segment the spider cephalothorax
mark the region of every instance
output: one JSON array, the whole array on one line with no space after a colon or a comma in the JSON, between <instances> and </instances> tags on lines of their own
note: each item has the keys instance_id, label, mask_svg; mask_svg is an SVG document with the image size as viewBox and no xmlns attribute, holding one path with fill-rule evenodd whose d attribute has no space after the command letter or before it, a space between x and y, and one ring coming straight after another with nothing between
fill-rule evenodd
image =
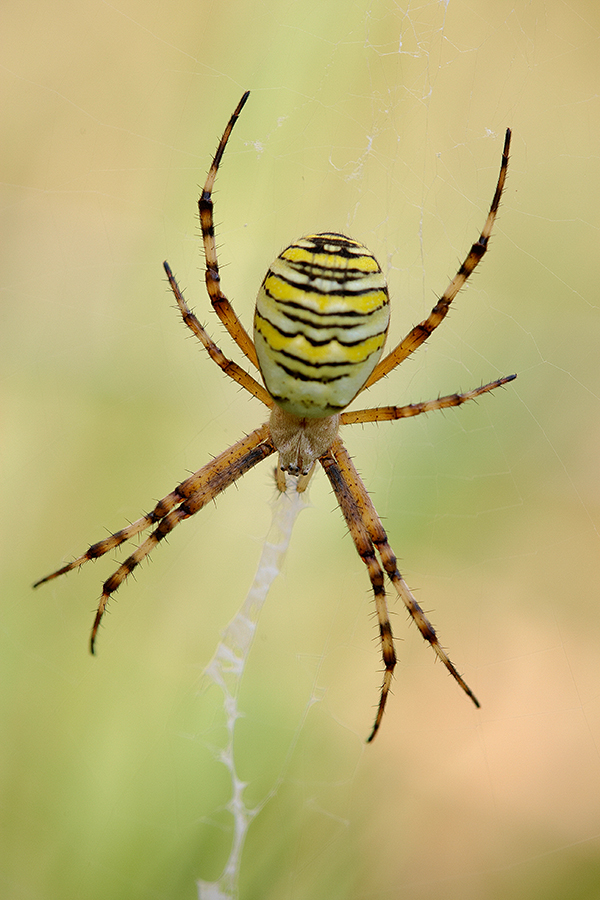
<instances>
[{"instance_id":1,"label":"spider cephalothorax","mask_svg":"<svg viewBox=\"0 0 600 900\"><path fill-rule=\"evenodd\" d=\"M90 547L84 554L38 582L37 586L102 555L148 528L155 528L104 584L90 639L91 652L108 599L152 549L183 520L190 517L258 463L277 451L277 488L286 491L286 473L295 478L295 490L304 491L318 460L330 481L357 550L367 569L374 594L385 672L375 721L368 740L372 740L379 729L396 663L392 632L387 607L384 580L385 572L424 638L477 707L479 703L441 646L433 628L398 571L396 559L376 511L338 432L340 425L393 420L460 405L513 380L515 375L503 377L473 390L415 404L346 411L346 407L359 394L393 370L428 338L445 316L453 300L486 251L505 182L511 133L506 131L499 178L484 228L459 270L426 319L412 329L394 349L381 359L389 322L388 288L379 264L365 246L339 233L310 234L287 247L271 265L257 296L253 342L221 289L213 220L213 186L230 134L250 93L246 91L230 119L218 147L198 204L206 262L206 284L212 306L236 344L261 374L265 386L221 352L189 308L167 262L163 265L184 321L223 371L271 410L270 419L181 483L142 518Z\"/></svg>"}]
</instances>

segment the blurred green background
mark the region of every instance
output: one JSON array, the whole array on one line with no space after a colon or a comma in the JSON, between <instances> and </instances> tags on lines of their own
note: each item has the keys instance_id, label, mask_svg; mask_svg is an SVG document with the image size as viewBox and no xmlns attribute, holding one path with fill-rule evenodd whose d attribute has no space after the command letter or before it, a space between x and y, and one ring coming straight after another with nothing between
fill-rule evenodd
<instances>
[{"instance_id":1,"label":"blurred green background","mask_svg":"<svg viewBox=\"0 0 600 900\"><path fill-rule=\"evenodd\" d=\"M217 757L224 735L220 696L201 676L222 631L248 592L269 521L273 482L266 463L172 535L111 605L93 660L86 644L101 583L116 567L112 556L32 593L29 584L138 514L264 418L262 407L224 379L178 322L160 265L168 258L191 304L227 353L231 350L204 293L196 199L218 138L243 89L254 91L232 138L217 186L216 216L225 290L248 326L262 274L283 246L308 231L341 230L368 244L388 274L393 304L392 341L427 313L483 224L495 184L505 127L514 128L511 169L490 253L428 347L368 394L369 404L416 402L518 371L517 382L476 404L417 420L346 430L346 440L377 505L404 573L483 706L477 713L450 680L392 599L400 664L381 734L366 747L380 681L380 662L367 579L322 473L311 486L312 507L300 516L284 570L264 610L241 689L237 760L250 805L271 798L250 828L240 876L240 897L245 898L594 898L600 896L600 616L598 610L599 439L598 166L600 146L598 4L453 0L404 8L388 2L123 2L5 3L2 45L2 252L1 401L2 545L0 892L5 899L195 898L197 878L216 879L230 849L229 782Z\"/></svg>"}]
</instances>

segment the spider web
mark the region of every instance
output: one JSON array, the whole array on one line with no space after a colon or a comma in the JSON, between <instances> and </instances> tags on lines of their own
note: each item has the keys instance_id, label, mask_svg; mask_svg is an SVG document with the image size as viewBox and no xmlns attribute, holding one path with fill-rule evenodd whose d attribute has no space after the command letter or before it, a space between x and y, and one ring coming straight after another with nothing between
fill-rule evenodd
<instances>
[{"instance_id":1,"label":"spider web","mask_svg":"<svg viewBox=\"0 0 600 900\"><path fill-rule=\"evenodd\" d=\"M231 772L244 789L245 842L238 882L240 897L429 898L595 897L600 867L600 693L598 689L598 282L598 3L527 0L425 2L239 3L224 16L214 3L83 2L25 3L7 4L1 78L3 121L3 325L0 329L3 509L2 749L3 897L191 898L198 878L217 887L232 846ZM386 269L393 299L392 342L427 312L482 225L497 173L502 133L509 124L515 136L507 187L488 258L430 343L368 395L372 405L422 400L518 371L512 388L469 408L389 426L348 429L344 437L381 515L404 574L483 706L472 712L396 607L391 614L401 662L380 736L364 749L380 679L377 645L371 642L368 583L322 477L311 484L312 511L297 522L283 578L275 581L239 688L233 770L218 760L227 738L226 694L197 688L199 676L247 588L267 525L269 480L259 469L174 534L111 605L96 661L87 658L84 643L101 580L112 570L101 561L31 597L29 583L147 507L186 474L257 426L258 405L237 393L181 333L159 266L167 257L190 303L226 353L230 348L204 297L194 202L226 118L246 87L253 91L217 181L216 216L224 287L247 326L264 271L283 246L307 231L338 229L365 242Z\"/></svg>"},{"instance_id":2,"label":"spider web","mask_svg":"<svg viewBox=\"0 0 600 900\"><path fill-rule=\"evenodd\" d=\"M220 877L216 882L199 881L198 886L199 900L225 900L237 896L238 883L243 850L248 829L252 821L260 812L269 798L252 807L245 804L244 792L247 785L238 774L235 747L235 729L237 721L243 713L238 704L241 682L255 635L260 614L274 580L280 572L298 515L308 504L307 493L297 493L293 480L288 477L288 491L276 497L272 503L272 520L263 548L253 583L241 608L225 630L212 660L204 672L222 691L224 708L226 713L226 742L218 754L219 761L224 765L231 779L232 795L226 807L233 820L233 834L230 853ZM272 788L269 797L276 791L277 784Z\"/></svg>"}]
</instances>

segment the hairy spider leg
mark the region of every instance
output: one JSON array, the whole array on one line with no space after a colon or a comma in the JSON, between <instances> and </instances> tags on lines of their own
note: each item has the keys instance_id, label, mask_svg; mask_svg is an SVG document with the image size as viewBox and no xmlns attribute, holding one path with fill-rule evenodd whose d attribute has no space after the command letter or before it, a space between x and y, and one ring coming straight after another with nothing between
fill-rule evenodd
<instances>
[{"instance_id":1,"label":"hairy spider leg","mask_svg":"<svg viewBox=\"0 0 600 900\"><path fill-rule=\"evenodd\" d=\"M90 651L94 653L97 631L109 599L132 572L173 529L182 521L192 516L247 472L274 452L275 448L268 433L268 426L265 424L243 440L234 445L188 479L188 484L195 482L197 486L182 503L164 516L156 528L147 538L119 567L104 583L101 597L92 629L90 641Z\"/></svg>"},{"instance_id":2,"label":"hairy spider leg","mask_svg":"<svg viewBox=\"0 0 600 900\"><path fill-rule=\"evenodd\" d=\"M454 277L426 319L412 329L389 354L379 361L363 389L370 387L394 369L427 340L432 333L444 319L452 302L485 254L488 248L489 240L496 217L505 183L508 166L511 135L511 129L506 129L500 171L492 203L483 229L478 239L473 245Z\"/></svg>"},{"instance_id":3,"label":"hairy spider leg","mask_svg":"<svg viewBox=\"0 0 600 900\"><path fill-rule=\"evenodd\" d=\"M396 406L379 407L343 412L340 417L340 424L345 425L396 420L434 411L459 406L468 401L476 399L480 396L508 383L516 378L516 373L496 380L466 392L447 395L436 399L398 407Z\"/></svg>"},{"instance_id":4,"label":"hairy spider leg","mask_svg":"<svg viewBox=\"0 0 600 900\"><path fill-rule=\"evenodd\" d=\"M232 130L251 92L247 91L243 95L231 117L220 141L203 189L198 202L199 213L206 264L205 278L207 290L214 310L235 342L254 366L259 368L255 348L252 340L233 309L230 302L221 290L219 268L215 238L212 192L219 167Z\"/></svg>"}]
</instances>

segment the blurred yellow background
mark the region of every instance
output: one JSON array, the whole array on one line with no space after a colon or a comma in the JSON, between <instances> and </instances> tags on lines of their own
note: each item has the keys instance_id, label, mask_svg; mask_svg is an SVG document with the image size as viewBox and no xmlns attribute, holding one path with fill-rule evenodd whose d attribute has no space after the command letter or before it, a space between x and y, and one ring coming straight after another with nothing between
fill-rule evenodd
<instances>
[{"instance_id":1,"label":"blurred yellow background","mask_svg":"<svg viewBox=\"0 0 600 900\"><path fill-rule=\"evenodd\" d=\"M220 697L201 676L221 633L248 591L269 522L273 480L266 463L172 535L111 604L92 660L86 643L102 581L115 569L113 555L32 593L29 584L147 509L191 472L261 422L264 410L224 378L179 323L160 265L168 258L190 303L227 354L233 350L207 303L195 203L219 136L244 89L253 91L227 150L215 197L224 289L248 327L263 272L282 247L308 231L339 230L367 243L388 274L393 305L392 342L425 316L482 227L496 181L505 127L514 132L509 178L490 253L429 345L368 394L369 405L415 402L517 372L517 382L474 405L405 422L347 429L345 438L381 515L405 575L483 707L478 713L453 684L392 598L400 665L380 735L366 747L381 677L368 580L321 472L311 487L312 506L300 516L285 566L263 612L241 690L236 761L251 805L272 796L249 830L240 877L240 898L417 899L600 897L599 359L598 224L600 125L597 2L488 1L400 5L384 2L97 2L21 2L4 9L2 69L2 310L1 345L2 594L1 893L3 898L193 899L196 879L216 879L230 849L229 782L217 757L224 735Z\"/></svg>"}]
</instances>

